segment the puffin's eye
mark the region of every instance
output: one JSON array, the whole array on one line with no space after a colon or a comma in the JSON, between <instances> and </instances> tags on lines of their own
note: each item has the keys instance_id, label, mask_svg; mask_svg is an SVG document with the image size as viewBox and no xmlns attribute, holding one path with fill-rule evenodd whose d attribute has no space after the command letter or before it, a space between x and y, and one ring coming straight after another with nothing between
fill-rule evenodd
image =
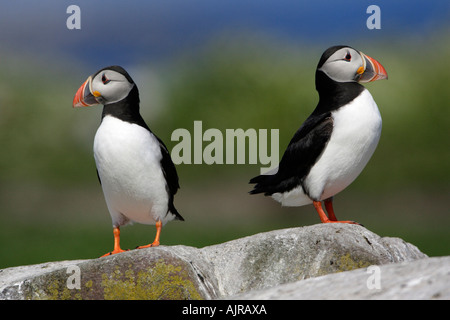
<instances>
[{"instance_id":1,"label":"puffin's eye","mask_svg":"<svg viewBox=\"0 0 450 320\"><path fill-rule=\"evenodd\" d=\"M102 76L102 83L106 85L107 84L112 80L109 80L104 73Z\"/></svg>"},{"instance_id":2,"label":"puffin's eye","mask_svg":"<svg viewBox=\"0 0 450 320\"><path fill-rule=\"evenodd\" d=\"M344 59L344 60L349 61L351 60L351 55L348 51Z\"/></svg>"}]
</instances>

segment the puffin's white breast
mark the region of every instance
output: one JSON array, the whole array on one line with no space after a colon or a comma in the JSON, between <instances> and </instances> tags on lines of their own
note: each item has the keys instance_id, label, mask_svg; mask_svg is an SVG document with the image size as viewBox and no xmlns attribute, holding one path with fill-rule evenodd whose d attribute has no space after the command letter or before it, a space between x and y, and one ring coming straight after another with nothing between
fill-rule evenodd
<instances>
[{"instance_id":1,"label":"puffin's white breast","mask_svg":"<svg viewBox=\"0 0 450 320\"><path fill-rule=\"evenodd\" d=\"M94 141L94 155L106 202L114 223L116 219L120 219L120 215L125 215L128 219L141 223L152 224L157 220L161 220L167 212L168 195L166 189L166 182L160 164L162 156L158 140L153 134L141 126L129 123L110 116L105 116L96 134Z\"/></svg>"}]
</instances>

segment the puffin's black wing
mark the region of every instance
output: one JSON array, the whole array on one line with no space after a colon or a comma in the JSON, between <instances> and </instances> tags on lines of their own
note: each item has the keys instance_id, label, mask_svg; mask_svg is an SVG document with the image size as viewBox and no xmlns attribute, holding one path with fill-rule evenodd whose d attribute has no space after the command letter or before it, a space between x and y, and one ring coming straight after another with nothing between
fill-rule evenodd
<instances>
[{"instance_id":1,"label":"puffin's black wing","mask_svg":"<svg viewBox=\"0 0 450 320\"><path fill-rule=\"evenodd\" d=\"M180 188L178 175L174 164L172 160L169 152L163 141L159 137L155 135L142 118L138 112L138 116L135 116L134 124L135 123L145 128L158 140L160 147L162 158L160 162L161 166L166 182L166 186L169 198L168 210L175 215L177 220L185 221L184 219L178 212L175 207L173 202L174 196L179 188Z\"/></svg>"},{"instance_id":2,"label":"puffin's black wing","mask_svg":"<svg viewBox=\"0 0 450 320\"><path fill-rule=\"evenodd\" d=\"M101 184L101 180L98 172L98 169L96 169L96 172L99 183Z\"/></svg>"},{"instance_id":3,"label":"puffin's black wing","mask_svg":"<svg viewBox=\"0 0 450 320\"><path fill-rule=\"evenodd\" d=\"M308 117L292 138L280 162L277 173L273 175L260 175L250 180L250 183L256 183L250 194L264 193L266 195L272 195L273 193L289 191L302 184L309 171L323 151L327 144L331 135L333 128L333 120L330 112L322 114L314 114Z\"/></svg>"},{"instance_id":4,"label":"puffin's black wing","mask_svg":"<svg viewBox=\"0 0 450 320\"><path fill-rule=\"evenodd\" d=\"M178 212L175 207L173 202L174 196L177 192L180 187L179 184L179 180L175 165L172 160L169 152L167 148L161 139L160 140L155 134L154 136L158 139L160 146L162 156L161 163L162 170L167 183L167 189L169 196L169 211L176 216L176 219L184 221L184 219Z\"/></svg>"},{"instance_id":5,"label":"puffin's black wing","mask_svg":"<svg viewBox=\"0 0 450 320\"><path fill-rule=\"evenodd\" d=\"M171 158L168 150L164 143L159 138L155 136L158 140L160 145L162 157L161 162L163 172L167 182L168 188L171 194L175 195L180 187L179 184L179 180L175 166Z\"/></svg>"}]
</instances>

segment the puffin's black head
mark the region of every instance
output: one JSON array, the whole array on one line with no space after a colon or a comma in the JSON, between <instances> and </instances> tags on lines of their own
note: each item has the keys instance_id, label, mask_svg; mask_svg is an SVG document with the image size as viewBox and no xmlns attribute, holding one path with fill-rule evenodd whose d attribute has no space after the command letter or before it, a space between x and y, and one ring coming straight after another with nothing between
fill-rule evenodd
<instances>
[{"instance_id":1,"label":"puffin's black head","mask_svg":"<svg viewBox=\"0 0 450 320\"><path fill-rule=\"evenodd\" d=\"M319 75L324 74L333 81L342 83L349 82L368 82L383 79L387 79L387 73L383 66L378 61L351 47L340 45L328 48L322 55L317 67L316 76L316 82Z\"/></svg>"},{"instance_id":2,"label":"puffin's black head","mask_svg":"<svg viewBox=\"0 0 450 320\"><path fill-rule=\"evenodd\" d=\"M126 70L119 66L109 66L98 71L87 79L78 90L73 101L73 107L89 106L98 104L109 105L123 100L132 95L135 100L139 103L138 93L136 85Z\"/></svg>"}]
</instances>

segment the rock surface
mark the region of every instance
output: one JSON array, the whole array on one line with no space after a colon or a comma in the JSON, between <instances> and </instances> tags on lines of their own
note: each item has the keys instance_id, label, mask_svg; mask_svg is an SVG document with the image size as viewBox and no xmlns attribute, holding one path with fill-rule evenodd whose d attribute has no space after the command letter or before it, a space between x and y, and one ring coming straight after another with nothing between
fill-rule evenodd
<instances>
[{"instance_id":1,"label":"rock surface","mask_svg":"<svg viewBox=\"0 0 450 320\"><path fill-rule=\"evenodd\" d=\"M437 299L450 300L450 257L437 257L408 262L377 266L313 278L282 285L262 290L251 291L240 295L233 296L232 299L243 300L279 300L300 299L304 300L327 299L381 299L385 300L392 299L405 299L412 300ZM378 280L374 279L378 276Z\"/></svg>"},{"instance_id":2,"label":"rock surface","mask_svg":"<svg viewBox=\"0 0 450 320\"><path fill-rule=\"evenodd\" d=\"M278 287L284 284L295 284L314 280L306 278L319 277L330 274L329 277L342 277L337 272L366 268L371 265L383 265L426 258L416 247L397 238L381 237L358 225L338 224L320 224L305 227L279 230L263 233L200 249L186 246L164 246L139 250L134 250L111 256L97 259L54 262L30 266L17 267L0 270L0 299L206 299L229 298L237 295L245 298L244 293Z\"/></svg>"}]
</instances>

